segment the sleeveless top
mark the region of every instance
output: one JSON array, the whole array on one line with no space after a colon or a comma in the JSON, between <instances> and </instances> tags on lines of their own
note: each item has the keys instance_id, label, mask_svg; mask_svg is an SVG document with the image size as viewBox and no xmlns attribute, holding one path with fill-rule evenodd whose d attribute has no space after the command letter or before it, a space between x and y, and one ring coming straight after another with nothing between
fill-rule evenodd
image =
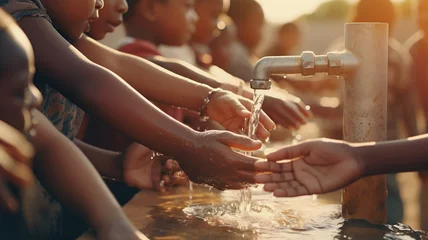
<instances>
[{"instance_id":1,"label":"sleeveless top","mask_svg":"<svg viewBox=\"0 0 428 240\"><path fill-rule=\"evenodd\" d=\"M78 132L83 118L84 112L73 103L41 79L35 78L35 84L42 94L44 99L40 110L51 122L56 128L70 139L74 139ZM2 8L14 18L17 22L25 17L39 17L44 18L51 23L52 22L45 8L39 0L0 0L0 7Z\"/></svg>"}]
</instances>

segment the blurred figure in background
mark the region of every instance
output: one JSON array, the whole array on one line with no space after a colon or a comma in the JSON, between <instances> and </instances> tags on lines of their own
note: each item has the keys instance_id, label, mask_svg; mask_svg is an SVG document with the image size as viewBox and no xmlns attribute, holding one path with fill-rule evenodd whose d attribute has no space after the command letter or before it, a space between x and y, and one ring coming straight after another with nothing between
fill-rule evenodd
<instances>
[{"instance_id":1,"label":"blurred figure in background","mask_svg":"<svg viewBox=\"0 0 428 240\"><path fill-rule=\"evenodd\" d=\"M425 118L425 129L423 129L422 133L428 133L428 71L426 61L428 58L428 39L427 35L428 29L428 0L419 0L417 7L417 23L420 30L417 32L406 41L405 45L409 51L413 59L410 72L412 80L417 89L418 93L419 103L422 109L423 114ZM428 172L420 172L419 175L422 182L422 188L420 192L420 203L425 203L428 202ZM428 219L421 214L421 227L424 231L428 229ZM421 213L425 213L428 212L428 205L421 204Z\"/></svg>"},{"instance_id":2,"label":"blurred figure in background","mask_svg":"<svg viewBox=\"0 0 428 240\"><path fill-rule=\"evenodd\" d=\"M294 22L290 22L282 25L278 29L276 37L277 37L276 42L265 52L264 56L281 56L294 55L296 49L299 45L301 41L301 33L298 25Z\"/></svg>"},{"instance_id":3,"label":"blurred figure in background","mask_svg":"<svg viewBox=\"0 0 428 240\"><path fill-rule=\"evenodd\" d=\"M265 18L263 10L260 4L254 0L231 0L228 14L233 21L236 27L236 40L232 44L229 51L230 65L226 71L233 75L242 79L245 81L250 81L252 77L252 70L255 63L258 59L254 54L254 50L259 44L262 37L262 32L265 22Z\"/></svg>"}]
</instances>

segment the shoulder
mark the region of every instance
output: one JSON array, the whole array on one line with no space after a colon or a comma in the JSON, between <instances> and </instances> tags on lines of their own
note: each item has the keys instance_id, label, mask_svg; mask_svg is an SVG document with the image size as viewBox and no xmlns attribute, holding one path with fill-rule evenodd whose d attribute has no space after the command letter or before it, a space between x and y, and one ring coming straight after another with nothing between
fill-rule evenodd
<instances>
[{"instance_id":1,"label":"shoulder","mask_svg":"<svg viewBox=\"0 0 428 240\"><path fill-rule=\"evenodd\" d=\"M44 18L51 22L51 20L46 11L46 10L42 4L39 0L0 0L0 7L1 7L12 16L15 20L16 21L20 21L22 18L27 17L39 17Z\"/></svg>"}]
</instances>

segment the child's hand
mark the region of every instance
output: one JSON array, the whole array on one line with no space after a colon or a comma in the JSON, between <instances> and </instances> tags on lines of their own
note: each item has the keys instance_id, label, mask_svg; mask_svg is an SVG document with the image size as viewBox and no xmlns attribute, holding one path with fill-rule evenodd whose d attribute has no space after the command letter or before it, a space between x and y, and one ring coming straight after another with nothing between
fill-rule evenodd
<instances>
[{"instance_id":1,"label":"child's hand","mask_svg":"<svg viewBox=\"0 0 428 240\"><path fill-rule=\"evenodd\" d=\"M260 162L256 164L257 168L261 170L274 172L269 174L261 174L255 177L258 183L265 183L264 190L271 192L278 197L294 197L304 195L327 193L341 188L362 177L363 170L358 161L357 154L353 147L343 142L330 140L317 140L306 142L293 146L284 148L267 156L269 162ZM278 163L274 162L282 160L292 160L287 162Z\"/></svg>"},{"instance_id":2,"label":"child's hand","mask_svg":"<svg viewBox=\"0 0 428 240\"><path fill-rule=\"evenodd\" d=\"M126 185L142 189L155 189L161 192L166 191L166 187L169 186L185 184L187 178L180 170L178 163L172 159L168 159L164 156L156 157L153 156L153 151L142 145L134 142L126 151L123 166L124 170L123 177Z\"/></svg>"},{"instance_id":3,"label":"child's hand","mask_svg":"<svg viewBox=\"0 0 428 240\"><path fill-rule=\"evenodd\" d=\"M206 111L208 116L211 119L216 121L228 130L237 133L242 133L245 125L245 120L251 117L252 102L249 100L227 91L221 90L214 93L209 103L208 103ZM263 140L269 138L269 131L273 130L275 126L274 122L262 111L260 115L260 123L256 133L258 138Z\"/></svg>"},{"instance_id":4,"label":"child's hand","mask_svg":"<svg viewBox=\"0 0 428 240\"><path fill-rule=\"evenodd\" d=\"M186 150L178 159L180 159L180 165L183 170L188 176L191 181L197 183L210 185L220 190L229 189L240 189L244 187L249 183L254 183L254 178L257 171L254 164L260 159L242 154L232 150L231 148L243 151L253 151L257 150L262 146L261 142L252 140L244 136L224 131L207 131L202 133L197 132L197 137L194 142L195 146Z\"/></svg>"},{"instance_id":5,"label":"child's hand","mask_svg":"<svg viewBox=\"0 0 428 240\"><path fill-rule=\"evenodd\" d=\"M308 118L312 117L312 114L309 109L300 99L289 94L285 93L288 96L276 96L267 94L264 101L263 109L274 122L287 128L298 129L303 125L308 122Z\"/></svg>"},{"instance_id":6,"label":"child's hand","mask_svg":"<svg viewBox=\"0 0 428 240\"><path fill-rule=\"evenodd\" d=\"M2 208L12 212L17 210L18 204L16 200L10 192L6 184L12 184L17 187L22 188L27 186L33 183L35 178L30 166L34 151L33 147L21 133L3 122L0 121L0 205Z\"/></svg>"}]
</instances>

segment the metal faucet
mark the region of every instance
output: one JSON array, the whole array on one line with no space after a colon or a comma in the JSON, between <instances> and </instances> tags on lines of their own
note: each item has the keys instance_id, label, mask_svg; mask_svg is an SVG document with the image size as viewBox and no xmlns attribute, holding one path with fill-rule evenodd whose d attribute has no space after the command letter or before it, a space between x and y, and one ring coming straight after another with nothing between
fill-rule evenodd
<instances>
[{"instance_id":1,"label":"metal faucet","mask_svg":"<svg viewBox=\"0 0 428 240\"><path fill-rule=\"evenodd\" d=\"M265 57L259 60L256 64L253 71L253 77L250 83L252 89L264 89L266 90L271 88L270 76L273 74L301 74L304 76L308 76L324 72L330 75L342 75L353 71L359 67L359 60L353 54L348 51L336 52L330 52L325 55L315 55L315 53L310 51L305 51L299 56L289 56Z\"/></svg>"},{"instance_id":2,"label":"metal faucet","mask_svg":"<svg viewBox=\"0 0 428 240\"><path fill-rule=\"evenodd\" d=\"M385 141L387 134L387 86L388 64L388 24L380 23L350 23L345 25L345 48L349 51L327 53L327 55L316 55L312 52L304 52L299 56L267 57L260 59L254 69L251 84L252 89L270 89L271 85L269 79L272 74L291 74L300 73L306 76L321 72L325 72L331 75L341 75L345 79L343 109L343 136L345 141L357 143L358 142ZM342 209L343 217L348 218L366 219L373 223L384 223L386 219L386 181L384 176L372 176L360 180L345 188L342 193Z\"/></svg>"}]
</instances>

